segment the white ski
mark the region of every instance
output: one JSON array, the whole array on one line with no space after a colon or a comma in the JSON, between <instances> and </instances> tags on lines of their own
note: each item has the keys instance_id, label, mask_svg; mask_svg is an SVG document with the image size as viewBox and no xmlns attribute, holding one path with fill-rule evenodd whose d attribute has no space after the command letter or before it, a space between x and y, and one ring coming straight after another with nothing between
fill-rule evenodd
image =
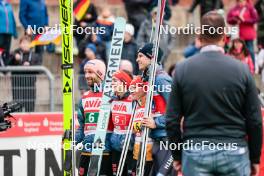
<instances>
[{"instance_id":1,"label":"white ski","mask_svg":"<svg viewBox=\"0 0 264 176\"><path fill-rule=\"evenodd\" d=\"M112 76L119 68L119 66L121 59L125 29L126 22L124 18L120 17L118 17L115 21L114 29L112 37L111 47L110 52L106 75L104 84L103 95L101 104L99 112L99 115L96 132L93 145L92 154L90 161L87 175L90 176L99 176L104 148L108 125L111 109L111 104L108 102L110 101L113 94L112 87L111 89Z\"/></svg>"}]
</instances>

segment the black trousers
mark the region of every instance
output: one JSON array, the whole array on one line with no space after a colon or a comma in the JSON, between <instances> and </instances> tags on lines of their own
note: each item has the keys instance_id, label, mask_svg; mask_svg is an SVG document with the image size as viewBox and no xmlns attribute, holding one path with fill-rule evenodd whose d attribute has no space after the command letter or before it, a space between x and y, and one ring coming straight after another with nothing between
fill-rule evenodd
<instances>
[{"instance_id":1,"label":"black trousers","mask_svg":"<svg viewBox=\"0 0 264 176\"><path fill-rule=\"evenodd\" d=\"M3 48L5 51L7 55L6 56L7 60L9 57L11 44L12 36L11 34L0 34L0 48ZM4 63L7 64L7 62Z\"/></svg>"},{"instance_id":2,"label":"black trousers","mask_svg":"<svg viewBox=\"0 0 264 176\"><path fill-rule=\"evenodd\" d=\"M154 141L152 150L153 162L153 167L151 175L154 176L155 176L159 173L163 175L170 176L176 176L177 174L176 170L173 167L173 160L172 155L170 150L160 149L160 142L166 142L166 140L164 141L160 140L162 141Z\"/></svg>"},{"instance_id":3,"label":"black trousers","mask_svg":"<svg viewBox=\"0 0 264 176\"><path fill-rule=\"evenodd\" d=\"M134 173L133 173L135 165L133 160L133 155L132 151L128 151L125 164L123 170L122 176L132 176L136 174ZM120 160L121 154L121 152L113 150L112 153L112 165L113 175L116 175L117 173L118 165Z\"/></svg>"},{"instance_id":4,"label":"black trousers","mask_svg":"<svg viewBox=\"0 0 264 176\"><path fill-rule=\"evenodd\" d=\"M100 175L105 176L113 176L112 171L112 160L111 155L103 155L101 166L100 173ZM87 174L90 161L90 157L89 155L85 155L81 154L80 160L79 167L78 175L81 176L86 176Z\"/></svg>"},{"instance_id":5,"label":"black trousers","mask_svg":"<svg viewBox=\"0 0 264 176\"><path fill-rule=\"evenodd\" d=\"M146 161L145 164L144 171L144 175L142 176L150 176L152 169L153 165L153 161ZM133 169L133 173L136 173L137 167L137 160L133 159L134 168ZM136 175L137 174L133 175L136 176Z\"/></svg>"}]
</instances>

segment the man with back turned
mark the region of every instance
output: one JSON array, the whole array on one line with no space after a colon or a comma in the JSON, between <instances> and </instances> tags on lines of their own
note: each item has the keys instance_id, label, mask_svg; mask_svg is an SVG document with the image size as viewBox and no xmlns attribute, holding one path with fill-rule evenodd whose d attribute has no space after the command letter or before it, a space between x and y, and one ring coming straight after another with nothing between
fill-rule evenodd
<instances>
[{"instance_id":1,"label":"man with back turned","mask_svg":"<svg viewBox=\"0 0 264 176\"><path fill-rule=\"evenodd\" d=\"M262 142L262 122L260 105L254 80L247 66L240 62L224 54L223 46L225 37L225 22L222 16L213 11L203 15L200 26L204 28L201 32L200 37L202 45L200 53L177 65L170 98L167 108L166 123L166 127L170 142L178 144L177 150L172 150L175 168L182 171L184 176L217 176L222 175L231 176L252 175L257 176L259 171L259 166ZM183 119L182 132L180 128Z\"/></svg>"}]
</instances>

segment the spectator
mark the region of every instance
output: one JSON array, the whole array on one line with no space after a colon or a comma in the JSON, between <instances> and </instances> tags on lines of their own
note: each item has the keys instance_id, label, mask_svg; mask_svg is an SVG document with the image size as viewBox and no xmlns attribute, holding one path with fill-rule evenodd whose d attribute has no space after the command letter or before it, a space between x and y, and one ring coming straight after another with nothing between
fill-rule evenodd
<instances>
[{"instance_id":1,"label":"spectator","mask_svg":"<svg viewBox=\"0 0 264 176\"><path fill-rule=\"evenodd\" d=\"M4 67L5 65L4 61L3 56L4 49L0 48L0 67Z\"/></svg>"},{"instance_id":2,"label":"spectator","mask_svg":"<svg viewBox=\"0 0 264 176\"><path fill-rule=\"evenodd\" d=\"M20 3L19 17L22 24L24 28L28 34L31 34L32 31L28 30L29 26L30 27L34 28L32 27L36 26L36 28L43 27L48 25L48 14L46 5L44 0L21 0Z\"/></svg>"},{"instance_id":3,"label":"spectator","mask_svg":"<svg viewBox=\"0 0 264 176\"><path fill-rule=\"evenodd\" d=\"M137 38L137 35L139 30L142 23L147 17L152 10L158 5L158 0L136 0L138 1L132 0L123 0L125 4L125 8L127 13L128 18L128 22L132 24L135 28L135 30L134 37ZM171 10L169 5L169 1L166 1L165 12L164 16L164 20L169 20L171 16ZM172 4L177 4L178 2L177 0L173 0Z\"/></svg>"},{"instance_id":4,"label":"spectator","mask_svg":"<svg viewBox=\"0 0 264 176\"><path fill-rule=\"evenodd\" d=\"M258 44L260 48L264 48L264 12L263 14L264 10L264 0L258 0L256 4L255 3L255 7L257 11L259 16L259 20L257 34L257 38Z\"/></svg>"},{"instance_id":5,"label":"spectator","mask_svg":"<svg viewBox=\"0 0 264 176\"><path fill-rule=\"evenodd\" d=\"M84 15L80 21L79 22L76 18L74 24L76 28L83 28L83 29L87 27L92 27L96 21L97 19L97 15L96 8L93 3L90 3L89 6L86 11ZM79 48L80 42L85 38L86 34L85 32L81 34L82 33L77 33L77 30L75 30L74 33L74 37L75 37L78 48ZM77 0L74 4L74 9L79 4L81 0Z\"/></svg>"},{"instance_id":6,"label":"spectator","mask_svg":"<svg viewBox=\"0 0 264 176\"><path fill-rule=\"evenodd\" d=\"M133 75L133 66L131 62L132 61L126 60L121 60L120 65L120 70L124 70L128 72Z\"/></svg>"},{"instance_id":7,"label":"spectator","mask_svg":"<svg viewBox=\"0 0 264 176\"><path fill-rule=\"evenodd\" d=\"M90 43L91 44L87 44L85 51L86 58L87 60L91 60L96 59L96 46L94 44Z\"/></svg>"},{"instance_id":8,"label":"spectator","mask_svg":"<svg viewBox=\"0 0 264 176\"><path fill-rule=\"evenodd\" d=\"M231 39L232 35L228 34L227 33L225 39L225 43L224 47L225 53L228 53L230 48Z\"/></svg>"},{"instance_id":9,"label":"spectator","mask_svg":"<svg viewBox=\"0 0 264 176\"><path fill-rule=\"evenodd\" d=\"M179 3L179 0L169 0L170 4L174 6L175 5Z\"/></svg>"},{"instance_id":10,"label":"spectator","mask_svg":"<svg viewBox=\"0 0 264 176\"><path fill-rule=\"evenodd\" d=\"M6 53L6 57L9 58L10 49L12 36L16 38L17 38L16 23L14 17L13 10L11 4L9 3L5 0L0 0L0 39L0 48L4 49L4 50Z\"/></svg>"},{"instance_id":11,"label":"spectator","mask_svg":"<svg viewBox=\"0 0 264 176\"><path fill-rule=\"evenodd\" d=\"M223 5L222 0L213 0L215 1L209 0L194 0L189 10L188 11L189 13L193 13L195 8L198 6L196 5L200 5L200 12L201 16L199 17L201 17L208 12L213 10L222 9L223 7Z\"/></svg>"},{"instance_id":12,"label":"spectator","mask_svg":"<svg viewBox=\"0 0 264 176\"><path fill-rule=\"evenodd\" d=\"M106 53L106 48L104 44L99 36L95 34L92 34L90 38L91 43L93 43L96 47L96 58L103 60L105 63L106 64L107 64Z\"/></svg>"},{"instance_id":13,"label":"spectator","mask_svg":"<svg viewBox=\"0 0 264 176\"><path fill-rule=\"evenodd\" d=\"M81 95L88 90L88 87L87 82L84 75L85 75L84 71L84 67L87 62L87 61L96 59L96 47L95 45L90 43L91 44L87 44L85 51L85 57L81 62L81 63L79 67L80 68L79 73L79 80L78 78L79 85L79 89L81 93Z\"/></svg>"},{"instance_id":14,"label":"spectator","mask_svg":"<svg viewBox=\"0 0 264 176\"><path fill-rule=\"evenodd\" d=\"M114 25L115 18L108 7L103 8L103 9L96 22L96 27L103 28L105 28L105 33L103 34L98 34L98 35L102 40L106 47L106 53L107 59L110 51L111 41Z\"/></svg>"},{"instance_id":15,"label":"spectator","mask_svg":"<svg viewBox=\"0 0 264 176\"><path fill-rule=\"evenodd\" d=\"M253 5L252 6L251 0L237 0L237 2L236 6L231 9L228 13L227 18L228 23L232 25L239 25L239 38L245 41L247 47L250 53L253 63L255 63L255 60L254 47L253 43L256 37L256 33L255 26L254 26L258 20L258 15L256 10Z\"/></svg>"},{"instance_id":16,"label":"spectator","mask_svg":"<svg viewBox=\"0 0 264 176\"><path fill-rule=\"evenodd\" d=\"M45 0L20 0L19 18L25 30L25 33L28 35L32 36L33 40L37 35L39 33L33 33L32 29L35 27L37 29L41 27L49 26L48 25L48 13L47 8L45 2ZM44 47L42 46L36 46L35 48L35 52L38 54L42 62L42 54L44 50Z\"/></svg>"},{"instance_id":17,"label":"spectator","mask_svg":"<svg viewBox=\"0 0 264 176\"><path fill-rule=\"evenodd\" d=\"M202 17L200 26L207 25L215 30L222 28L218 33L213 33L207 32L201 33L200 38L202 46L200 53L187 60L184 61L177 65L167 109L166 124L167 132L170 142L177 146L181 143L180 149L172 150L174 161L174 166L178 171L182 170L184 176L203 175L219 176L220 175L234 175L239 176L244 175L259 176L259 167L262 142L262 120L260 103L258 99L258 94L254 79L249 70L245 65L225 54L223 49L225 36L224 32L225 24L225 19L220 15L215 12L209 12ZM183 117L183 131L181 131L181 121Z\"/></svg>"},{"instance_id":18,"label":"spectator","mask_svg":"<svg viewBox=\"0 0 264 176\"><path fill-rule=\"evenodd\" d=\"M150 1L151 0L136 0L138 1L132 0L123 0L125 7L126 12L128 19L128 23L131 23L134 27L135 28L134 37L137 38L138 31L140 27L142 22L147 18L148 13L147 9L149 5Z\"/></svg>"},{"instance_id":19,"label":"spectator","mask_svg":"<svg viewBox=\"0 0 264 176\"><path fill-rule=\"evenodd\" d=\"M124 59L129 60L133 65L133 70L134 70L133 74L136 75L137 75L138 71L138 65L136 61L137 55L137 46L135 42L134 41L134 37L133 39L134 33L134 27L130 24L126 24L124 40L123 48L121 58Z\"/></svg>"},{"instance_id":20,"label":"spectator","mask_svg":"<svg viewBox=\"0 0 264 176\"><path fill-rule=\"evenodd\" d=\"M258 54L256 58L257 59L256 62L257 69L258 73L260 73L262 78L262 82L264 85L264 68L263 70L264 66L264 49L262 48Z\"/></svg>"},{"instance_id":21,"label":"spectator","mask_svg":"<svg viewBox=\"0 0 264 176\"><path fill-rule=\"evenodd\" d=\"M151 34L154 35L154 32L152 32L152 25L155 25L156 18L157 12L157 8L154 8L151 13L151 16L144 21L141 25L137 36L136 42L138 45L138 47L142 47L145 43L151 42L150 41ZM171 51L173 47L173 38L170 32L166 33L162 31L160 37L160 47L163 52L163 56L157 61L163 65L164 65L165 62ZM163 24L164 28L166 27L170 28L169 24L165 21L163 21ZM152 19L154 20L154 24L152 24Z\"/></svg>"},{"instance_id":22,"label":"spectator","mask_svg":"<svg viewBox=\"0 0 264 176\"><path fill-rule=\"evenodd\" d=\"M166 1L166 3L164 11L165 12L164 15L164 20L169 21L171 17L171 11L169 3L169 1ZM158 0L151 0L151 4L148 9L150 13L155 7L159 6L158 5Z\"/></svg>"},{"instance_id":23,"label":"spectator","mask_svg":"<svg viewBox=\"0 0 264 176\"><path fill-rule=\"evenodd\" d=\"M195 42L187 46L184 50L183 54L185 58L188 58L198 53L199 53L201 46L200 40L199 37L196 37L195 40Z\"/></svg>"},{"instance_id":24,"label":"spectator","mask_svg":"<svg viewBox=\"0 0 264 176\"><path fill-rule=\"evenodd\" d=\"M3 67L7 65L9 61L9 58L7 58L7 52L2 48L0 48L0 67Z\"/></svg>"},{"instance_id":25,"label":"spectator","mask_svg":"<svg viewBox=\"0 0 264 176\"><path fill-rule=\"evenodd\" d=\"M25 108L25 112L34 112L35 107L36 91L36 72L13 72L12 75L12 89L13 97L14 101L17 101L22 103L24 108ZM29 36L23 36L20 40L19 44L19 48L14 51L11 57L10 64L10 65L17 66L29 66L40 65L41 61L38 54L34 53L32 49L30 49L31 39Z\"/></svg>"},{"instance_id":26,"label":"spectator","mask_svg":"<svg viewBox=\"0 0 264 176\"><path fill-rule=\"evenodd\" d=\"M79 50L78 57L81 58L85 58L85 51L87 44L89 44L90 43L95 45L96 47L96 58L103 60L105 63L106 64L107 64L106 53L106 48L100 37L96 34L92 34L90 35L86 35L86 38L83 40L81 42L79 46Z\"/></svg>"},{"instance_id":27,"label":"spectator","mask_svg":"<svg viewBox=\"0 0 264 176\"><path fill-rule=\"evenodd\" d=\"M175 73L175 64L173 64L169 67L168 71L168 75L173 78L173 77Z\"/></svg>"},{"instance_id":28,"label":"spectator","mask_svg":"<svg viewBox=\"0 0 264 176\"><path fill-rule=\"evenodd\" d=\"M232 42L231 49L230 47L229 53L231 56L235 56L234 57L247 65L248 65L249 69L252 74L254 74L254 65L253 63L249 52L244 41L238 38L239 39L234 39Z\"/></svg>"}]
</instances>

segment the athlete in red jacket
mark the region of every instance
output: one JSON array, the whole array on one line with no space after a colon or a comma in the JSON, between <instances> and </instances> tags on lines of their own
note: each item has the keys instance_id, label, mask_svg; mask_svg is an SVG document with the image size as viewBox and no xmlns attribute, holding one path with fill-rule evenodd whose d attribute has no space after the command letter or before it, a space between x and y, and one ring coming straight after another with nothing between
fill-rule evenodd
<instances>
[{"instance_id":1,"label":"athlete in red jacket","mask_svg":"<svg viewBox=\"0 0 264 176\"><path fill-rule=\"evenodd\" d=\"M113 123L114 127L114 130L111 136L112 158L112 163L113 175L116 175L117 171L118 165L123 147L125 138L129 124L132 112L132 99L130 98L128 88L131 82L133 77L129 72L120 70L113 74L112 83L112 87L114 92L114 96L111 101L111 119ZM132 175L132 155L133 143L129 143L132 145L129 148L125 165L125 167L123 170L123 175Z\"/></svg>"}]
</instances>

